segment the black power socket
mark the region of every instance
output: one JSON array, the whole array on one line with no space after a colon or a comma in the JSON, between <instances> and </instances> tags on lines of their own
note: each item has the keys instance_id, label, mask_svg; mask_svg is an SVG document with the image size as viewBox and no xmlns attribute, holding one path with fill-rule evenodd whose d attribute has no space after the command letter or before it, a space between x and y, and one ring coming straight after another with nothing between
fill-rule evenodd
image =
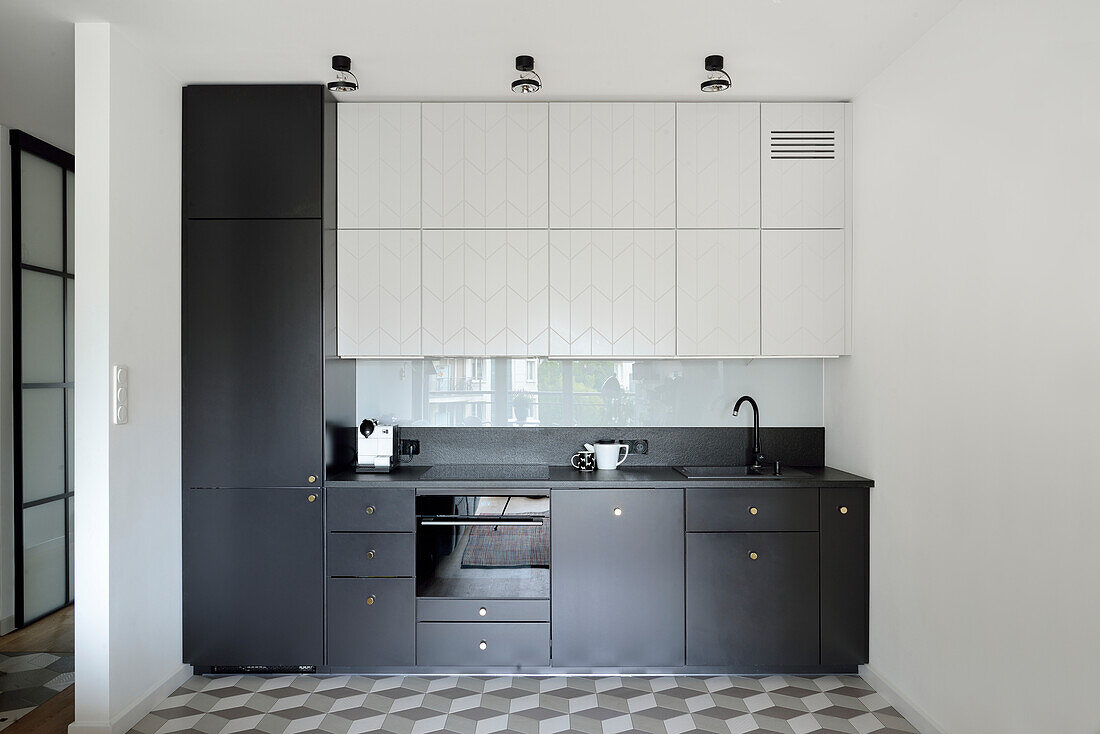
<instances>
[{"instance_id":1,"label":"black power socket","mask_svg":"<svg viewBox=\"0 0 1100 734\"><path fill-rule=\"evenodd\" d=\"M648 453L648 440L644 439L638 439L636 440L628 440L625 442L629 444L631 453L644 455Z\"/></svg>"},{"instance_id":2,"label":"black power socket","mask_svg":"<svg viewBox=\"0 0 1100 734\"><path fill-rule=\"evenodd\" d=\"M420 444L419 440L411 439L400 439L399 451L400 455L410 456L419 455L420 453Z\"/></svg>"}]
</instances>

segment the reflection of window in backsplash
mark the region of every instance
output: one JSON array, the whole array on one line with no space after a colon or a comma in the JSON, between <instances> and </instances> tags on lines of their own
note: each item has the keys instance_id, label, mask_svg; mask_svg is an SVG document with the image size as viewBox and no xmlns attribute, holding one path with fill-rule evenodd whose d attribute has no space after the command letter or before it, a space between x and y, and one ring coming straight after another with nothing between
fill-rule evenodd
<instances>
[{"instance_id":1,"label":"reflection of window in backsplash","mask_svg":"<svg viewBox=\"0 0 1100 734\"><path fill-rule=\"evenodd\" d=\"M433 358L420 360L358 360L356 367L357 415L408 425L439 426L718 426L751 425L751 410L734 419L731 415L733 402L742 394L751 394L760 404L762 426L822 426L822 363L821 359L743 360L550 360L539 358Z\"/></svg>"}]
</instances>

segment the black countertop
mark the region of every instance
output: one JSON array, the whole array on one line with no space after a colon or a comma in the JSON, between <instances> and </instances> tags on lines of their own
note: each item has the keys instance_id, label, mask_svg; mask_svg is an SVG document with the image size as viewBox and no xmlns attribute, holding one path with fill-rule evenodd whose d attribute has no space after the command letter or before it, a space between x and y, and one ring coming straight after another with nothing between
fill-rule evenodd
<instances>
[{"instance_id":1,"label":"black countertop","mask_svg":"<svg viewBox=\"0 0 1100 734\"><path fill-rule=\"evenodd\" d=\"M425 478L424 474L432 467L425 465L401 467L389 473L371 473L359 474L352 471L339 472L328 477L325 485L329 487L458 488L483 488L487 486L522 489L541 488L618 488L644 486L649 487L719 488L742 487L874 487L873 480L829 467L792 467L799 472L779 478L748 477L731 479L689 479L671 467L622 467L613 471L580 472L570 467L558 466L547 466L548 479L459 479L462 470L456 470L451 477L440 479ZM471 475L478 476L482 474L478 469L471 469Z\"/></svg>"}]
</instances>

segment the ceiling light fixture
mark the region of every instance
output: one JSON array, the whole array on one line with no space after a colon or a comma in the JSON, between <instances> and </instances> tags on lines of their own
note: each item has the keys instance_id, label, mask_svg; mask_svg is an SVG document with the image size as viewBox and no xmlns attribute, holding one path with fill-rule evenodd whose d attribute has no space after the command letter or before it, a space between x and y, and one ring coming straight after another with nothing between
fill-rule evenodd
<instances>
[{"instance_id":1,"label":"ceiling light fixture","mask_svg":"<svg viewBox=\"0 0 1100 734\"><path fill-rule=\"evenodd\" d=\"M513 92L522 94L526 94L538 92L541 88L541 80L538 74L534 72L534 60L532 56L526 55L516 56L515 67L521 76L510 84Z\"/></svg>"},{"instance_id":2,"label":"ceiling light fixture","mask_svg":"<svg viewBox=\"0 0 1100 734\"><path fill-rule=\"evenodd\" d=\"M728 73L724 72L724 60L722 55L710 55L705 58L704 68L708 73L708 79L700 84L700 89L704 92L719 92L727 90L731 85L731 79Z\"/></svg>"},{"instance_id":3,"label":"ceiling light fixture","mask_svg":"<svg viewBox=\"0 0 1100 734\"><path fill-rule=\"evenodd\" d=\"M342 55L334 55L332 58L332 69L337 72L337 79L328 83L327 86L330 91L337 92L352 92L358 90L358 83L357 78L351 70L351 61L350 57Z\"/></svg>"}]
</instances>

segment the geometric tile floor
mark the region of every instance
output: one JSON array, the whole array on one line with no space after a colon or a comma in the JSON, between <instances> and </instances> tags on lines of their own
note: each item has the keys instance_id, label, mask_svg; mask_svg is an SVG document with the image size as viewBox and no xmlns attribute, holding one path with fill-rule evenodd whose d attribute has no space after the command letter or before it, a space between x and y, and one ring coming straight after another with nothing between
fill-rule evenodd
<instances>
[{"instance_id":1,"label":"geometric tile floor","mask_svg":"<svg viewBox=\"0 0 1100 734\"><path fill-rule=\"evenodd\" d=\"M70 654L36 653L0 653L0 731L60 691L73 683L74 657Z\"/></svg>"},{"instance_id":2,"label":"geometric tile floor","mask_svg":"<svg viewBox=\"0 0 1100 734\"><path fill-rule=\"evenodd\" d=\"M689 732L808 734L812 732L856 734L912 734L917 731L859 676L772 676L756 677L720 676L553 676L388 676L315 676L191 678L131 731L141 734L166 734L172 732L293 734L306 731L339 734L380 731L397 734L521 732L539 734L566 731L602 733L637 731L659 734Z\"/></svg>"}]
</instances>

